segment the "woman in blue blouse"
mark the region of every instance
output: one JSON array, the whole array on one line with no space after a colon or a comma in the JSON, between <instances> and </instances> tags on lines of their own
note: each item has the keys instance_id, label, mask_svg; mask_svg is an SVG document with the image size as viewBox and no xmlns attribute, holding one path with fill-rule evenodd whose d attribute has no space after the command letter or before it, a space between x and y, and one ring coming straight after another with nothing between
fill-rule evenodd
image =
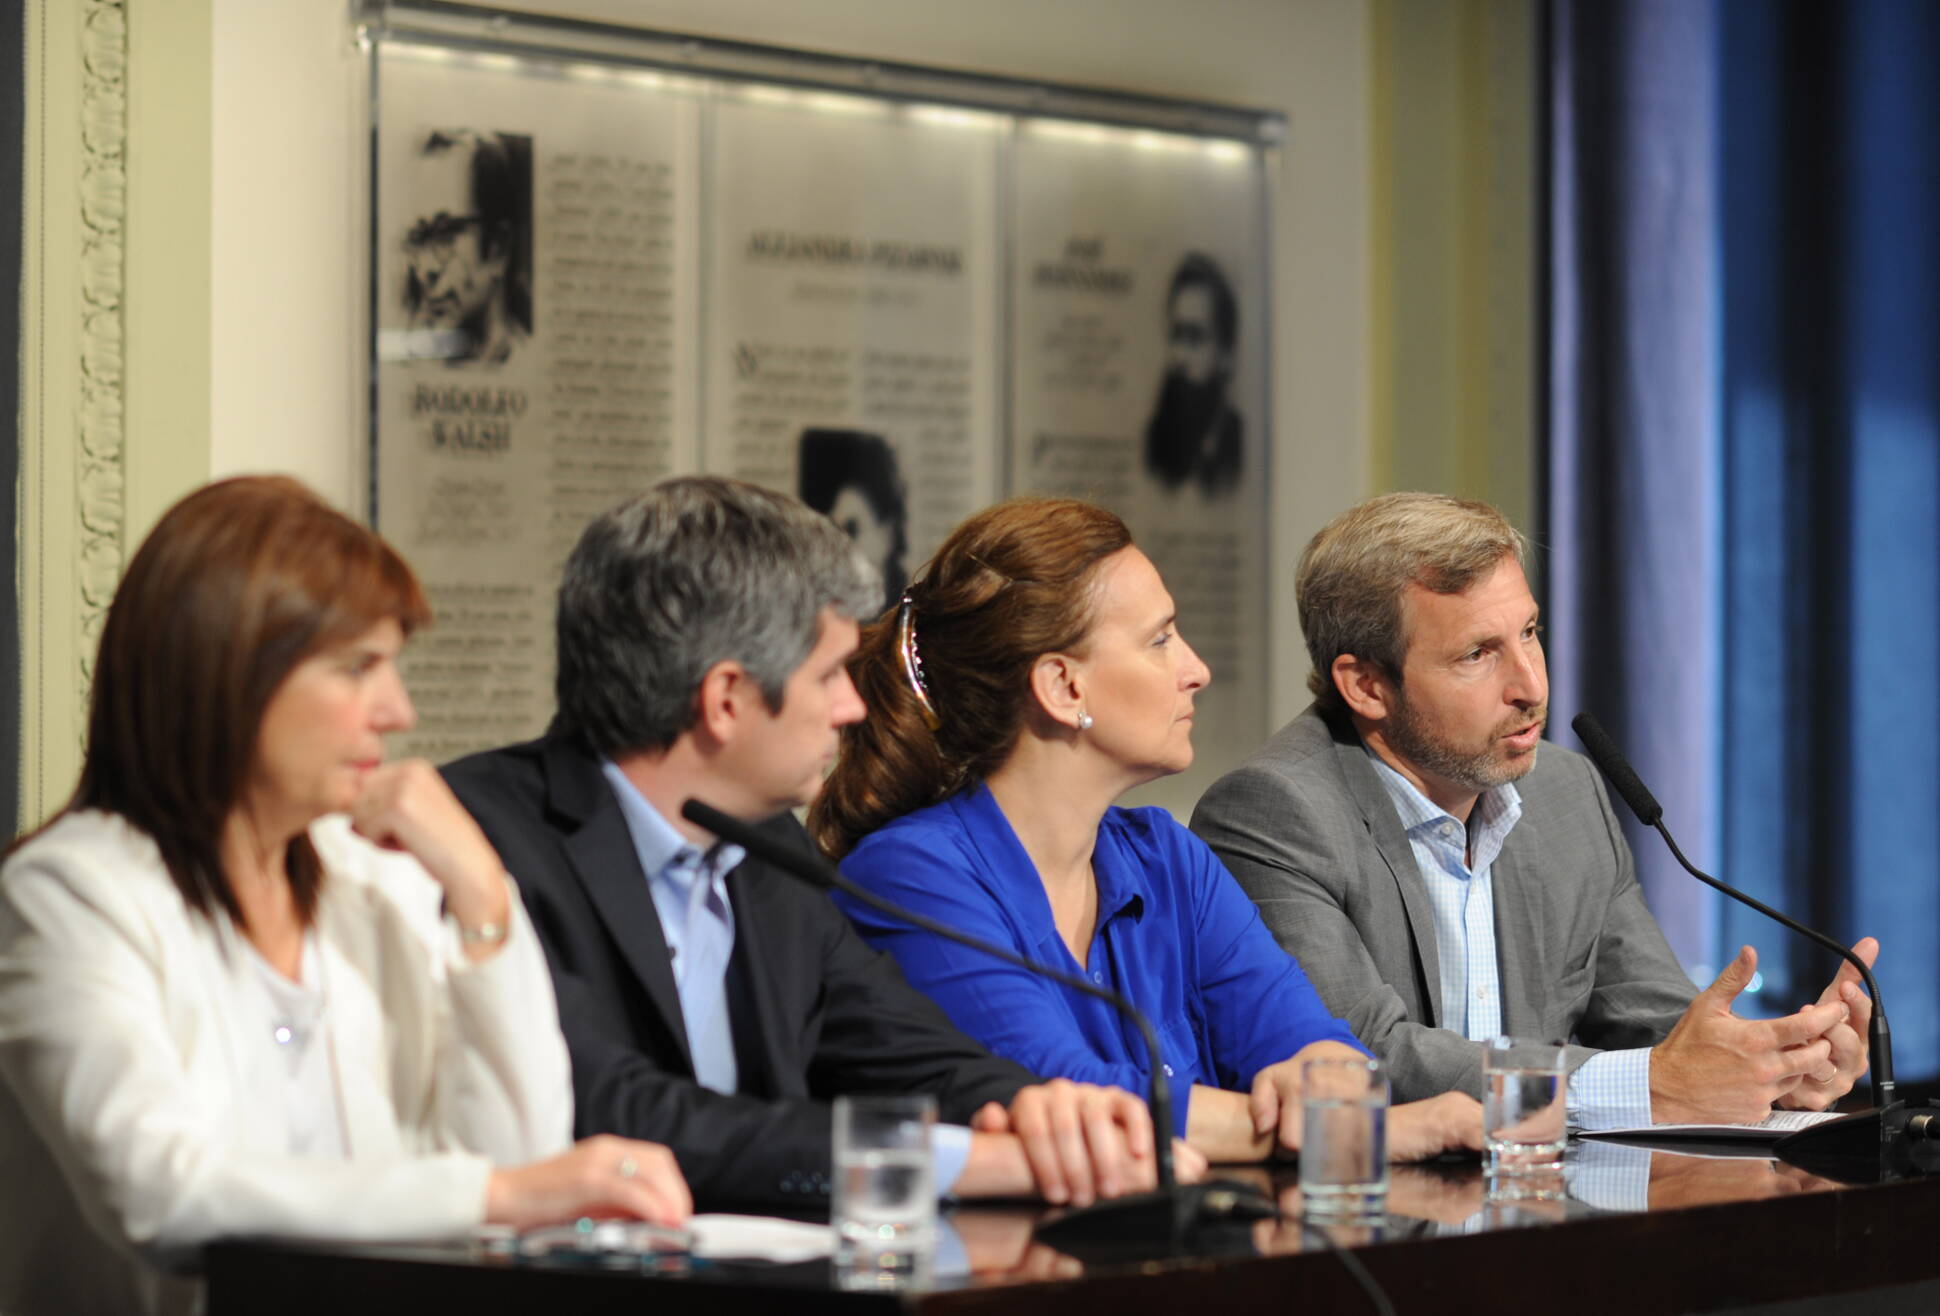
<instances>
[{"instance_id":1,"label":"woman in blue blouse","mask_svg":"<svg viewBox=\"0 0 1940 1316\"><path fill-rule=\"evenodd\" d=\"M1083 973L1129 997L1153 1018L1174 1092L1177 1132L1213 1160L1256 1159L1299 1140L1298 1062L1326 1054L1361 1054L1350 1029L1329 1015L1296 962L1274 942L1248 899L1203 843L1160 810L1113 807L1124 791L1190 765L1193 700L1210 672L1176 630L1174 604L1157 572L1113 513L1075 500L1016 499L972 517L947 540L894 612L867 629L850 669L871 717L843 731L843 753L809 820L817 839L851 877L874 891L1056 968ZM1037 1073L1145 1091L1150 1066L1141 1040L1107 1005L844 901L845 912L966 1032ZM1390 1153L1403 1160L1480 1144L1480 1106L1453 1093L1396 1109L1390 1122Z\"/></svg>"}]
</instances>

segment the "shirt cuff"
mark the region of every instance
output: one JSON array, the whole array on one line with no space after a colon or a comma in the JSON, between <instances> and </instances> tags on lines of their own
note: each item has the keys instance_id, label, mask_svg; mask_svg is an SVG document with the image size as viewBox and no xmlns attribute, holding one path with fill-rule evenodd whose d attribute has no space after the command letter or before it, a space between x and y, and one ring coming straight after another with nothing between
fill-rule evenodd
<instances>
[{"instance_id":1,"label":"shirt cuff","mask_svg":"<svg viewBox=\"0 0 1940 1316\"><path fill-rule=\"evenodd\" d=\"M1648 1126L1651 1120L1648 1047L1598 1052L1571 1074L1565 1093L1568 1122L1575 1128L1591 1131Z\"/></svg>"},{"instance_id":2,"label":"shirt cuff","mask_svg":"<svg viewBox=\"0 0 1940 1316\"><path fill-rule=\"evenodd\" d=\"M936 1192L939 1198L951 1197L968 1160L971 1148L972 1130L966 1126L939 1124L932 1127L930 1136Z\"/></svg>"}]
</instances>

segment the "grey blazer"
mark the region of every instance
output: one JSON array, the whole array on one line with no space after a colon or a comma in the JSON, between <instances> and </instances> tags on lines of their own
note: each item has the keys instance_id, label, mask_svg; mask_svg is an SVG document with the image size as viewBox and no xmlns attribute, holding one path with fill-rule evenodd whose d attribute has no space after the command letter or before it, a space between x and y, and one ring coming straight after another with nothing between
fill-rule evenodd
<instances>
[{"instance_id":1,"label":"grey blazer","mask_svg":"<svg viewBox=\"0 0 1940 1316\"><path fill-rule=\"evenodd\" d=\"M1430 899L1398 815L1355 731L1308 708L1239 767L1218 780L1197 805L1190 826L1214 849L1256 903L1281 945L1296 956L1328 1007L1389 1063L1395 1101L1414 1100L1453 1088L1481 1094L1481 1047L1440 1026L1439 960ZM1517 784L1524 811L1492 868L1503 1026L1512 1035L1570 1042L1572 1071L1598 1050L1650 1046L1662 1039L1696 993L1643 901L1630 854L1596 772L1582 756L1546 742L1534 769Z\"/></svg>"}]
</instances>

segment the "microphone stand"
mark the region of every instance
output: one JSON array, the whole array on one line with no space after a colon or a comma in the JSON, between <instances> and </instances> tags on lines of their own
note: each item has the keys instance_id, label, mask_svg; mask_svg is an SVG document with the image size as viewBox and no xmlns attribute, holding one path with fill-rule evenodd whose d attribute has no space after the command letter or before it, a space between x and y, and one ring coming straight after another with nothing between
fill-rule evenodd
<instances>
[{"instance_id":1,"label":"microphone stand","mask_svg":"<svg viewBox=\"0 0 1940 1316\"><path fill-rule=\"evenodd\" d=\"M1150 1078L1147 1099L1154 1127L1155 1191L1126 1195L1068 1211L1036 1227L1036 1237L1063 1252L1125 1259L1182 1252L1198 1232L1208 1227L1278 1216L1276 1204L1252 1187L1226 1179L1181 1186L1176 1180L1171 1143L1172 1098L1155 1032L1146 1016L1125 997L1079 976L1053 969L1012 951L964 933L870 892L842 874L834 865L786 845L748 823L690 797L680 810L685 818L818 889L833 888L898 920L1108 1003L1136 1026L1149 1056Z\"/></svg>"},{"instance_id":2,"label":"microphone stand","mask_svg":"<svg viewBox=\"0 0 1940 1316\"><path fill-rule=\"evenodd\" d=\"M1859 972L1873 1003L1869 1027L1870 1089L1874 1108L1812 1125L1777 1140L1773 1149L1785 1160L1809 1171L1840 1179L1894 1177L1923 1169L1906 1151L1909 1144L1940 1137L1940 1115L1929 1101L1910 1103L1897 1099L1889 1027L1880 992L1871 968L1848 947L1696 868L1683 853L1662 821L1663 809L1595 718L1587 712L1578 714L1571 723L1591 757L1642 824L1659 832L1677 863L1691 876L1844 959Z\"/></svg>"}]
</instances>

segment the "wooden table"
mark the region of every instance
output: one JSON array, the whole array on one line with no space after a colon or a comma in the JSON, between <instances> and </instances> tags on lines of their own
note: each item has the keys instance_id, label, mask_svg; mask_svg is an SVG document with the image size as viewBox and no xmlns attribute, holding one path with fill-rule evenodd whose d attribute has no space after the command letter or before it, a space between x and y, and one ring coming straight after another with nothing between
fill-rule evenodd
<instances>
[{"instance_id":1,"label":"wooden table","mask_svg":"<svg viewBox=\"0 0 1940 1316\"><path fill-rule=\"evenodd\" d=\"M1133 1262L1080 1261L1033 1242L1036 1208L961 1208L951 1217L969 1258L967 1271L906 1287L850 1290L827 1262L779 1266L623 1258L536 1263L478 1245L355 1247L228 1242L208 1252L210 1316L275 1309L282 1316L374 1310L496 1312L683 1313L890 1311L1118 1316L1140 1312L1367 1312L1376 1304L1332 1248L1344 1244L1400 1313L1540 1309L1575 1314L1784 1310L1843 1310L1862 1289L1871 1314L1940 1310L1940 1176L1852 1187L1758 1158L1720 1160L1627 1148L1629 1183L1591 1186L1584 1164L1606 1154L1572 1150L1572 1177L1549 1186L1575 1195L1558 1200L1492 1201L1475 1163L1396 1169L1386 1221L1374 1228L1319 1230L1302 1226L1290 1173L1274 1178L1286 1216L1195 1246L1188 1255Z\"/></svg>"}]
</instances>

